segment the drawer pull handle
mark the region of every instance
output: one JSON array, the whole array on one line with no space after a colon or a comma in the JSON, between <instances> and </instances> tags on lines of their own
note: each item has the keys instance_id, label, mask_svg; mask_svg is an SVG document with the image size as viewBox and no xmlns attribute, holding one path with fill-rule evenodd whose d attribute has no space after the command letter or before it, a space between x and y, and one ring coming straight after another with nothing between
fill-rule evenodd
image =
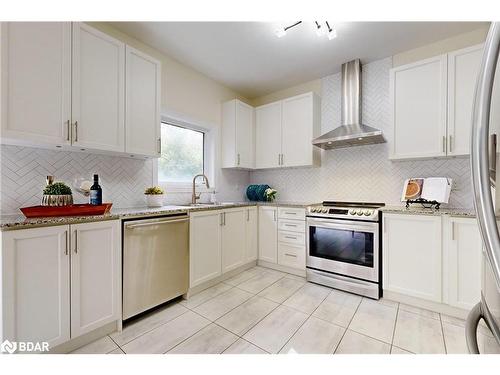
<instances>
[{"instance_id":1,"label":"drawer pull handle","mask_svg":"<svg viewBox=\"0 0 500 375\"><path fill-rule=\"evenodd\" d=\"M297 227L297 225L291 224L284 224L285 226L290 227Z\"/></svg>"},{"instance_id":2,"label":"drawer pull handle","mask_svg":"<svg viewBox=\"0 0 500 375\"><path fill-rule=\"evenodd\" d=\"M293 236L284 236L285 238L290 239L295 239L296 241L297 237Z\"/></svg>"},{"instance_id":3,"label":"drawer pull handle","mask_svg":"<svg viewBox=\"0 0 500 375\"><path fill-rule=\"evenodd\" d=\"M286 256L297 258L297 255L288 253L285 253L285 257Z\"/></svg>"},{"instance_id":4,"label":"drawer pull handle","mask_svg":"<svg viewBox=\"0 0 500 375\"><path fill-rule=\"evenodd\" d=\"M295 215L298 213L294 212L285 212L285 214L290 215Z\"/></svg>"}]
</instances>

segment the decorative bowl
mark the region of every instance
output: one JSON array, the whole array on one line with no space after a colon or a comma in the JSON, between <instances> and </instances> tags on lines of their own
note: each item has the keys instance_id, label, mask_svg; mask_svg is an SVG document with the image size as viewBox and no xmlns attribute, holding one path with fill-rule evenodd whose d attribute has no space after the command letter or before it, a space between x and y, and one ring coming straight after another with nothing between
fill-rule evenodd
<instances>
[{"instance_id":1,"label":"decorative bowl","mask_svg":"<svg viewBox=\"0 0 500 375\"><path fill-rule=\"evenodd\" d=\"M48 194L42 196L41 205L44 206L61 206L72 205L73 203L73 198L71 194L65 195L48 195Z\"/></svg>"}]
</instances>

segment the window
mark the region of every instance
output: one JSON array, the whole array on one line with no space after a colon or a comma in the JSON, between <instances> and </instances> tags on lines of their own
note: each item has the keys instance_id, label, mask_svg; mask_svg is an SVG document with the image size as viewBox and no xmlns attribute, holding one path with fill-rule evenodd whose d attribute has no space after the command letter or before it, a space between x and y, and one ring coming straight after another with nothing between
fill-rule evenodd
<instances>
[{"instance_id":1,"label":"window","mask_svg":"<svg viewBox=\"0 0 500 375\"><path fill-rule=\"evenodd\" d=\"M161 156L158 162L158 182L181 183L191 182L193 178L196 174L204 173L204 150L205 136L204 132L190 129L164 122L161 123Z\"/></svg>"}]
</instances>

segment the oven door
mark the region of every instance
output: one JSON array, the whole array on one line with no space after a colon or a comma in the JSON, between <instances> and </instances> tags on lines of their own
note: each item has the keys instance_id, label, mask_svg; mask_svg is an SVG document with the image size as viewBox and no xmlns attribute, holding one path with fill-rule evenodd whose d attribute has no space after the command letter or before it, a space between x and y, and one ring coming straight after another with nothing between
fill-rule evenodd
<instances>
[{"instance_id":1,"label":"oven door","mask_svg":"<svg viewBox=\"0 0 500 375\"><path fill-rule=\"evenodd\" d=\"M379 237L378 222L355 222L331 219L322 219L307 217L307 251L307 267L321 270L375 282L379 282Z\"/></svg>"}]
</instances>

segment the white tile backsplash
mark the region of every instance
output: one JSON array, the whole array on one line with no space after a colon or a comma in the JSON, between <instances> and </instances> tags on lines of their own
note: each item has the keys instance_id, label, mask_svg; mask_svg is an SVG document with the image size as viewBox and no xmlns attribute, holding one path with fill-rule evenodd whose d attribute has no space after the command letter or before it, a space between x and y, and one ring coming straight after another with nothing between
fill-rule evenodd
<instances>
[{"instance_id":1,"label":"white tile backsplash","mask_svg":"<svg viewBox=\"0 0 500 375\"><path fill-rule=\"evenodd\" d=\"M389 143L326 151L322 151L322 166L317 168L277 169L250 172L251 183L266 183L278 190L278 199L298 201L343 200L360 201L380 201L389 204L399 204L404 180L411 177L447 176L453 179L454 186L450 198L449 207L473 208L470 174L469 158L457 158L408 161L392 161L388 160L389 150ZM363 123L383 130L386 138L390 141L390 118L389 73L392 63L391 57L363 65L362 88L362 114ZM340 87L341 81L339 73L322 78L322 134L340 125Z\"/></svg>"}]
</instances>

